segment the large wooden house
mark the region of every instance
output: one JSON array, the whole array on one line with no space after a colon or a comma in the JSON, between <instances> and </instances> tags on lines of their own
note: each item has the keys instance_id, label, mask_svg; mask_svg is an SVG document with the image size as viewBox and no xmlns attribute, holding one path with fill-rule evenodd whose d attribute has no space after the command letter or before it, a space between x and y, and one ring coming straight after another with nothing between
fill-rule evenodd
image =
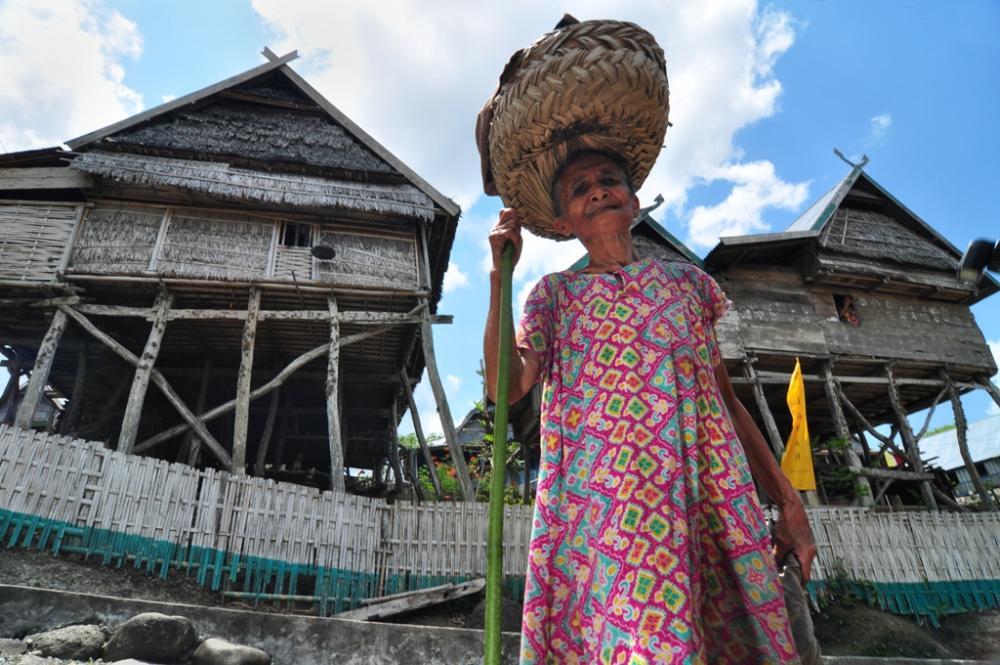
<instances>
[{"instance_id":1,"label":"large wooden house","mask_svg":"<svg viewBox=\"0 0 1000 665\"><path fill-rule=\"evenodd\" d=\"M450 444L455 445L452 423L434 363L431 325L449 320L436 312L460 209L357 126L288 66L295 53L280 58L266 50L266 63L214 85L67 142L70 151L55 148L0 155L0 350L14 382L29 374L30 383L12 421L29 427L44 393L56 394L65 408L56 425L61 432L103 441L119 450L344 489L348 469L375 469L387 463L397 468L395 426L412 400L411 387L426 366Z\"/></svg>"}]
</instances>

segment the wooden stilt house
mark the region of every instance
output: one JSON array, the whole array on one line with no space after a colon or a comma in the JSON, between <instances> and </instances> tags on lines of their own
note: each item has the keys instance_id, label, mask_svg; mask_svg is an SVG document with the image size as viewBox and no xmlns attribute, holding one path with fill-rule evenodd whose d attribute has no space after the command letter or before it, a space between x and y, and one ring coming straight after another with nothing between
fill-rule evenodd
<instances>
[{"instance_id":1,"label":"wooden stilt house","mask_svg":"<svg viewBox=\"0 0 1000 665\"><path fill-rule=\"evenodd\" d=\"M224 81L68 142L70 150L50 149L0 155L0 350L15 381L27 373L31 380L13 422L27 428L46 390L61 396L64 410L56 425L61 432L104 441L118 450L344 489L346 469L394 468L401 484L395 434L400 415L412 404L411 386L426 366L449 444L455 446L453 425L434 361L431 325L449 321L436 313L460 207L432 187L319 94L288 65L295 53L280 58L266 50L266 63Z\"/></svg>"},{"instance_id":2,"label":"wooden stilt house","mask_svg":"<svg viewBox=\"0 0 1000 665\"><path fill-rule=\"evenodd\" d=\"M883 502L895 483L914 485L927 508L953 502L924 467L918 444L928 424L915 432L906 415L949 401L955 411L959 446L965 450L965 420L958 394L977 389L988 390L1000 404L1000 397L989 380L998 368L968 306L998 291L998 283L988 278L978 285L960 281L956 274L961 252L866 174L860 163L783 233L722 238L704 261L735 305L719 326L721 349L744 403L756 406L763 429L777 453L783 452L783 433L791 428L784 397L795 358L801 359L807 394L810 432L819 442L835 441L818 452L849 468L854 502L863 505ZM888 436L875 429L879 424L891 427ZM887 463L886 451L894 455L894 464ZM984 505L992 505L987 494L982 493Z\"/></svg>"}]
</instances>

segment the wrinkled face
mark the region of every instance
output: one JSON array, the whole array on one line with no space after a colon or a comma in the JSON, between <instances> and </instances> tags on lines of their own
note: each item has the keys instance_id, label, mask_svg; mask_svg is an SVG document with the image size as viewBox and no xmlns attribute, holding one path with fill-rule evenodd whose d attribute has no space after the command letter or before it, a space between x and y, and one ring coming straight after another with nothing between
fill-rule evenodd
<instances>
[{"instance_id":1,"label":"wrinkled face","mask_svg":"<svg viewBox=\"0 0 1000 665\"><path fill-rule=\"evenodd\" d=\"M572 161L564 167L553 189L558 201L561 213L554 221L554 227L559 233L575 236L585 244L591 239L627 232L639 209L638 199L633 192L621 167L608 157L599 153L586 153Z\"/></svg>"}]
</instances>

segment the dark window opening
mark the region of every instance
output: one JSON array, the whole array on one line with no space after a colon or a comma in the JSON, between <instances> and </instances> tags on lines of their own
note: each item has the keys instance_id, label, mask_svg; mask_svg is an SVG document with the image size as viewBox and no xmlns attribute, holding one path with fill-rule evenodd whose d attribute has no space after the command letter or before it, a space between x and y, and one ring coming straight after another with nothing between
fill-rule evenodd
<instances>
[{"instance_id":1,"label":"dark window opening","mask_svg":"<svg viewBox=\"0 0 1000 665\"><path fill-rule=\"evenodd\" d=\"M860 321L852 297L845 294L833 294L834 302L840 321L847 323L854 326L860 326Z\"/></svg>"},{"instance_id":2,"label":"dark window opening","mask_svg":"<svg viewBox=\"0 0 1000 665\"><path fill-rule=\"evenodd\" d=\"M281 240L281 245L289 247L301 247L306 248L311 247L312 226L308 224L289 222L285 222L284 225Z\"/></svg>"},{"instance_id":3,"label":"dark window opening","mask_svg":"<svg viewBox=\"0 0 1000 665\"><path fill-rule=\"evenodd\" d=\"M987 468L985 463L979 462L980 463L975 463L975 467L977 472L981 477L989 475Z\"/></svg>"}]
</instances>

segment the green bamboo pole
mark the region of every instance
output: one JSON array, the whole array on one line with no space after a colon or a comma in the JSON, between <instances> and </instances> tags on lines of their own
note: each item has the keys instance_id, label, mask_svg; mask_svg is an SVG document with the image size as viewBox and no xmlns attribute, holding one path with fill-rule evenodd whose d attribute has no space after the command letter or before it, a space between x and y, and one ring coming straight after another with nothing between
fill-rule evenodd
<instances>
[{"instance_id":1,"label":"green bamboo pole","mask_svg":"<svg viewBox=\"0 0 1000 665\"><path fill-rule=\"evenodd\" d=\"M504 499L509 399L510 365L512 334L512 280L514 245L508 242L504 247L501 257L501 284L500 291L498 361L493 446L493 456L490 491L487 549L487 568L484 665L501 665L501 597L503 577L503 533Z\"/></svg>"}]
</instances>

